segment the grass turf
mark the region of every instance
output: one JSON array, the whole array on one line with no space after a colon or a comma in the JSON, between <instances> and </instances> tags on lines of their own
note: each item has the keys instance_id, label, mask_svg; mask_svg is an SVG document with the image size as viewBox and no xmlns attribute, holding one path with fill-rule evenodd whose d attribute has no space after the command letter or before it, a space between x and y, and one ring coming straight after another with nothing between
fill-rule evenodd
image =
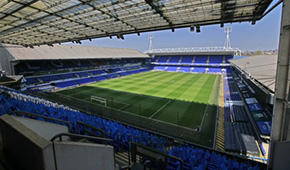
<instances>
[{"instance_id":1,"label":"grass turf","mask_svg":"<svg viewBox=\"0 0 290 170\"><path fill-rule=\"evenodd\" d=\"M91 103L91 96L96 96L108 99L107 100L107 106L120 110L134 114L137 114L148 118L182 126L188 128L195 128L199 126L202 128L201 138L204 138L207 143L206 145L210 146L214 133L214 129L217 99L219 83L218 81L219 75L201 74L192 74L172 72L155 72L151 71L147 72L104 81L66 90L60 91L58 93L69 96L73 98L81 99Z\"/></svg>"}]
</instances>

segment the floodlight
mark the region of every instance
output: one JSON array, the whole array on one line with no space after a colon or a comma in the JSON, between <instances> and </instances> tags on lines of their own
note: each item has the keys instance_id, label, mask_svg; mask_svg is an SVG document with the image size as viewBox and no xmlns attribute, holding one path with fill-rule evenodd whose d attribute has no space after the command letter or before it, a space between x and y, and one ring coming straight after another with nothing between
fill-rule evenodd
<instances>
[{"instance_id":1,"label":"floodlight","mask_svg":"<svg viewBox=\"0 0 290 170\"><path fill-rule=\"evenodd\" d=\"M197 33L201 32L200 27L198 24L196 27L196 31Z\"/></svg>"},{"instance_id":2,"label":"floodlight","mask_svg":"<svg viewBox=\"0 0 290 170\"><path fill-rule=\"evenodd\" d=\"M190 31L193 32L194 32L194 26L190 26Z\"/></svg>"}]
</instances>

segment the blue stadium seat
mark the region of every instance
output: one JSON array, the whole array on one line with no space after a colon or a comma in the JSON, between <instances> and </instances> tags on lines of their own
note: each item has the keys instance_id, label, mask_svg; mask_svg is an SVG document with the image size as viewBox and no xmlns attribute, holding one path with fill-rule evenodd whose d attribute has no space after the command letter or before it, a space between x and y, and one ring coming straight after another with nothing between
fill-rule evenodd
<instances>
[{"instance_id":1,"label":"blue stadium seat","mask_svg":"<svg viewBox=\"0 0 290 170\"><path fill-rule=\"evenodd\" d=\"M89 83L97 81L91 78L83 78L81 79L77 79L76 82L80 83L78 84L82 84Z\"/></svg>"},{"instance_id":2,"label":"blue stadium seat","mask_svg":"<svg viewBox=\"0 0 290 170\"><path fill-rule=\"evenodd\" d=\"M59 89L70 87L77 86L78 85L75 81L71 80L73 81L67 81L55 83L56 87L61 88Z\"/></svg>"},{"instance_id":3,"label":"blue stadium seat","mask_svg":"<svg viewBox=\"0 0 290 170\"><path fill-rule=\"evenodd\" d=\"M168 56L160 56L158 60L158 63L166 63L169 58Z\"/></svg>"},{"instance_id":4,"label":"blue stadium seat","mask_svg":"<svg viewBox=\"0 0 290 170\"><path fill-rule=\"evenodd\" d=\"M176 71L178 67L179 66L177 66L168 66L165 71L177 72Z\"/></svg>"},{"instance_id":5,"label":"blue stadium seat","mask_svg":"<svg viewBox=\"0 0 290 170\"><path fill-rule=\"evenodd\" d=\"M192 56L183 56L182 59L181 63L184 64L191 64L193 60L194 57Z\"/></svg>"},{"instance_id":6,"label":"blue stadium seat","mask_svg":"<svg viewBox=\"0 0 290 170\"><path fill-rule=\"evenodd\" d=\"M210 56L209 63L212 64L219 64L223 63L223 56Z\"/></svg>"},{"instance_id":7,"label":"blue stadium seat","mask_svg":"<svg viewBox=\"0 0 290 170\"><path fill-rule=\"evenodd\" d=\"M207 62L208 56L196 56L195 59L194 64L206 64Z\"/></svg>"},{"instance_id":8,"label":"blue stadium seat","mask_svg":"<svg viewBox=\"0 0 290 170\"><path fill-rule=\"evenodd\" d=\"M74 73L80 77L88 77L89 76L88 73L84 72L83 72Z\"/></svg>"},{"instance_id":9,"label":"blue stadium seat","mask_svg":"<svg viewBox=\"0 0 290 170\"><path fill-rule=\"evenodd\" d=\"M171 59L170 57L169 63L176 64L178 63L181 57L182 56L171 56Z\"/></svg>"}]
</instances>

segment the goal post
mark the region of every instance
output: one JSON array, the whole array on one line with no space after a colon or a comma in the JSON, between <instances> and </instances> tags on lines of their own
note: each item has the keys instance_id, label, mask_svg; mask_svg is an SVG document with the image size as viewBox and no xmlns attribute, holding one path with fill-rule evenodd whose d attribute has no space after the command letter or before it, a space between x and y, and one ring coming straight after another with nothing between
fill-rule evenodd
<instances>
[{"instance_id":1,"label":"goal post","mask_svg":"<svg viewBox=\"0 0 290 170\"><path fill-rule=\"evenodd\" d=\"M100 97L96 96L91 96L91 102L94 101L96 101L105 105L106 107L107 105L107 99L105 98Z\"/></svg>"}]
</instances>

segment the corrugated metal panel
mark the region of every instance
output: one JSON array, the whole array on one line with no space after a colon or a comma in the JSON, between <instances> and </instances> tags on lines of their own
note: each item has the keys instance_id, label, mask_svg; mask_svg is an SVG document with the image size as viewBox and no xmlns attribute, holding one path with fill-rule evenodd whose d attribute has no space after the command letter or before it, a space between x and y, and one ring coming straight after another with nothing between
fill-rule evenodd
<instances>
[{"instance_id":1,"label":"corrugated metal panel","mask_svg":"<svg viewBox=\"0 0 290 170\"><path fill-rule=\"evenodd\" d=\"M70 59L90 59L113 58L148 58L149 56L136 50L132 49L113 48L101 47L90 46L70 45L54 45L54 47L45 46L35 47L34 49L30 48L20 48L10 47L12 48L7 47L8 50L14 58L16 60L54 60L63 59L61 60Z\"/></svg>"},{"instance_id":2,"label":"corrugated metal panel","mask_svg":"<svg viewBox=\"0 0 290 170\"><path fill-rule=\"evenodd\" d=\"M253 77L261 83L273 91L275 91L275 80L277 64L277 55L264 55L260 56L253 56L240 59L232 60L229 61L234 64L244 71L251 75Z\"/></svg>"},{"instance_id":3,"label":"corrugated metal panel","mask_svg":"<svg viewBox=\"0 0 290 170\"><path fill-rule=\"evenodd\" d=\"M28 46L32 46L65 42L78 41L86 39L112 36L116 36L122 39L124 34L128 34L152 31L196 26L214 24L250 21L254 22L262 18L263 14L273 0L16 0L0 0L0 42L4 43Z\"/></svg>"}]
</instances>

